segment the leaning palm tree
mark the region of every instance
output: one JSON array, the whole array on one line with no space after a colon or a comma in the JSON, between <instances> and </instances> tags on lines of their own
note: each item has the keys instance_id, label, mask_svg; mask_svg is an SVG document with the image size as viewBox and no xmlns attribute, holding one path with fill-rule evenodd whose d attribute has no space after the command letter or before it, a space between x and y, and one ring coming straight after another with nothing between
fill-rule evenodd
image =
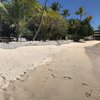
<instances>
[{"instance_id":1,"label":"leaning palm tree","mask_svg":"<svg viewBox=\"0 0 100 100\"><path fill-rule=\"evenodd\" d=\"M41 18L40 19L40 23L35 35L33 39L33 42L35 40L40 31L42 26L44 13L48 0L45 0L45 2L44 6L42 10Z\"/></svg>"},{"instance_id":2,"label":"leaning palm tree","mask_svg":"<svg viewBox=\"0 0 100 100\"><path fill-rule=\"evenodd\" d=\"M2 27L2 11L6 12L7 13L8 13L6 8L5 7L2 3L2 0L0 0L0 33L1 35Z\"/></svg>"},{"instance_id":3,"label":"leaning palm tree","mask_svg":"<svg viewBox=\"0 0 100 100\"><path fill-rule=\"evenodd\" d=\"M8 13L6 8L5 7L2 3L1 1L0 3L0 10L2 10L6 12L7 13Z\"/></svg>"},{"instance_id":4,"label":"leaning palm tree","mask_svg":"<svg viewBox=\"0 0 100 100\"><path fill-rule=\"evenodd\" d=\"M86 13L83 7L81 7L78 9L79 10L75 12L75 14L80 16L80 20L82 20L83 15L86 15Z\"/></svg>"},{"instance_id":5,"label":"leaning palm tree","mask_svg":"<svg viewBox=\"0 0 100 100\"><path fill-rule=\"evenodd\" d=\"M1 28L2 30L2 23L1 16L2 18L1 9L3 9L2 4L2 0L0 0L0 35L2 31Z\"/></svg>"},{"instance_id":6,"label":"leaning palm tree","mask_svg":"<svg viewBox=\"0 0 100 100\"><path fill-rule=\"evenodd\" d=\"M62 15L66 18L68 16L70 16L69 10L68 9L64 9L62 14L60 15Z\"/></svg>"}]
</instances>

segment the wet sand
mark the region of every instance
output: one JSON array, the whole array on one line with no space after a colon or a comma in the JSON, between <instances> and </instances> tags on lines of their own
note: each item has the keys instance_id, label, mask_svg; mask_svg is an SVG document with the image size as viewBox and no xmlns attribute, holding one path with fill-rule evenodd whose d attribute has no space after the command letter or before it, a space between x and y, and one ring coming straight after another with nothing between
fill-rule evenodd
<instances>
[{"instance_id":1,"label":"wet sand","mask_svg":"<svg viewBox=\"0 0 100 100\"><path fill-rule=\"evenodd\" d=\"M0 92L0 100L100 100L100 84L99 77L97 78L96 76L100 75L100 70L94 65L92 57L98 57L93 55L92 55L94 50L97 53L94 49L93 51L88 47L95 46L93 45L100 43L96 41L89 41L91 42L81 43L72 43L67 45L63 45L65 46L65 49L64 49L58 53L52 56L52 61L45 64L39 67L35 68L35 70L28 71L27 73L23 73L25 74L19 79L18 79L15 81L12 80L7 88ZM93 69L97 68L98 73ZM100 62L96 62L97 66L99 63Z\"/></svg>"}]
</instances>

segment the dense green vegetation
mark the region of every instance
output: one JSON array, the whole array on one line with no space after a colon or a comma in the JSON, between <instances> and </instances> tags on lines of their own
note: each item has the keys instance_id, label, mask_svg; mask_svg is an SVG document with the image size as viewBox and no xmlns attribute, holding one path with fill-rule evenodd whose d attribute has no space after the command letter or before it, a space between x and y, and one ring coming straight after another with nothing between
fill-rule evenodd
<instances>
[{"instance_id":1,"label":"dense green vegetation","mask_svg":"<svg viewBox=\"0 0 100 100\"><path fill-rule=\"evenodd\" d=\"M48 0L45 0L45 4L43 5L39 2L36 0L1 0L0 3L0 36L3 37L8 37L10 40L10 37L16 37L17 42L19 37L24 37L28 40L57 40L64 39L67 37L71 39L78 40L87 36L89 36L93 34L93 28L90 23L91 19L92 21L92 16L89 16L84 19L83 18L86 14L83 7L81 7L75 12L76 16L78 15L80 16L79 19L73 19L75 18L68 19L67 17L71 15L68 9L64 9L61 13L60 9L64 6L58 2L53 2L51 7L48 7L47 4Z\"/></svg>"}]
</instances>

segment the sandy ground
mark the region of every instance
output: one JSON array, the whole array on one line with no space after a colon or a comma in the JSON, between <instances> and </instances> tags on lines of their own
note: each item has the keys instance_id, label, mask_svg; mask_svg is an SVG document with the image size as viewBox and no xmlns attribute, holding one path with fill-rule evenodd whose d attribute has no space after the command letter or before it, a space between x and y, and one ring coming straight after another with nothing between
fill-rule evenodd
<instances>
[{"instance_id":1,"label":"sandy ground","mask_svg":"<svg viewBox=\"0 0 100 100\"><path fill-rule=\"evenodd\" d=\"M29 46L39 46L52 45L56 45L67 44L73 41L71 40L59 40L57 41L48 41L44 42L40 41L34 41L20 42L16 42L4 43L0 43L0 48L7 49L12 49L20 47Z\"/></svg>"},{"instance_id":2,"label":"sandy ground","mask_svg":"<svg viewBox=\"0 0 100 100\"><path fill-rule=\"evenodd\" d=\"M98 44L97 44L93 46L86 47L86 52L88 55L90 59L91 61L92 59L92 63L94 67L93 68L93 72L96 78L100 81L100 43ZM95 73L96 73L96 74L95 75Z\"/></svg>"},{"instance_id":3,"label":"sandy ground","mask_svg":"<svg viewBox=\"0 0 100 100\"><path fill-rule=\"evenodd\" d=\"M97 49L90 49L96 44L100 43L99 41L89 41L91 42L81 43L71 43L66 45L66 44L59 46L40 46L35 48L37 52L39 49L40 54L39 52L38 56L43 55L42 58L45 57L47 58L49 53L49 57L52 58L52 61L35 68L34 70L26 71L23 76L22 74L18 79L16 75L16 81L12 80L13 78L12 76L11 80L8 76L9 81L10 79L10 85L9 83L8 88L2 88L4 89L0 91L0 100L100 100L100 70L99 66L100 60L100 54L94 54L100 51ZM34 53L34 49L35 47L24 47L24 49L21 48L17 49L12 49L10 53L14 52L16 53L15 60L16 58L17 60L16 55L20 60L17 61L15 65L18 64L31 63L30 60L32 60L32 57L25 55L25 51L29 50L30 54ZM1 54L6 54L4 58L0 56L0 64L1 64L2 60L6 62L0 65L0 69L0 71L1 69L3 74L5 70L4 68L3 70L1 66L6 65L4 66L6 67L7 65L8 67L10 62L8 60L7 55L9 51L10 50L7 50L7 54L3 49L0 49ZM24 54L24 58L28 56L28 60L23 60L23 55L18 54L17 51L22 52L18 49L21 49L23 54ZM20 75L15 72L20 72L18 65L16 69L12 71L18 75L18 76ZM4 73L3 77L3 82L7 82L6 81L7 76ZM47 54L43 53L47 50ZM22 64L20 67L24 68ZM11 69L13 67L13 63L12 65ZM95 56L95 60L94 62L94 58ZM31 68L33 68L31 64ZM44 51L42 52L40 52L40 51ZM5 79L4 76L4 74L5 75ZM15 56L10 56L13 57Z\"/></svg>"},{"instance_id":4,"label":"sandy ground","mask_svg":"<svg viewBox=\"0 0 100 100\"><path fill-rule=\"evenodd\" d=\"M52 59L52 55L54 55L59 52L63 50L66 47L62 46L48 45L44 45L46 46L33 46L21 47L13 49L0 49L0 89L4 89L5 88L9 85L9 81L13 80L20 79L20 77L24 75L29 70L34 69L41 65L42 65L47 62L50 62Z\"/></svg>"}]
</instances>

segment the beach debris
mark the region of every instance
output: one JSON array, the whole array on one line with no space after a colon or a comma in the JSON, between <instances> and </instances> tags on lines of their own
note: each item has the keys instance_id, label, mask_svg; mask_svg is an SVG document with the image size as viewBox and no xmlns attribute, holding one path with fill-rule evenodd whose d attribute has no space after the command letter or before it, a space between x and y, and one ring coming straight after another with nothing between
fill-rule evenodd
<instances>
[{"instance_id":1,"label":"beach debris","mask_svg":"<svg viewBox=\"0 0 100 100\"><path fill-rule=\"evenodd\" d=\"M64 76L63 78L71 80L73 78L69 77Z\"/></svg>"},{"instance_id":2,"label":"beach debris","mask_svg":"<svg viewBox=\"0 0 100 100\"><path fill-rule=\"evenodd\" d=\"M83 86L85 86L89 87L89 85L85 83L82 83Z\"/></svg>"},{"instance_id":3,"label":"beach debris","mask_svg":"<svg viewBox=\"0 0 100 100\"><path fill-rule=\"evenodd\" d=\"M55 77L55 75L53 74L51 74L54 79Z\"/></svg>"}]
</instances>

